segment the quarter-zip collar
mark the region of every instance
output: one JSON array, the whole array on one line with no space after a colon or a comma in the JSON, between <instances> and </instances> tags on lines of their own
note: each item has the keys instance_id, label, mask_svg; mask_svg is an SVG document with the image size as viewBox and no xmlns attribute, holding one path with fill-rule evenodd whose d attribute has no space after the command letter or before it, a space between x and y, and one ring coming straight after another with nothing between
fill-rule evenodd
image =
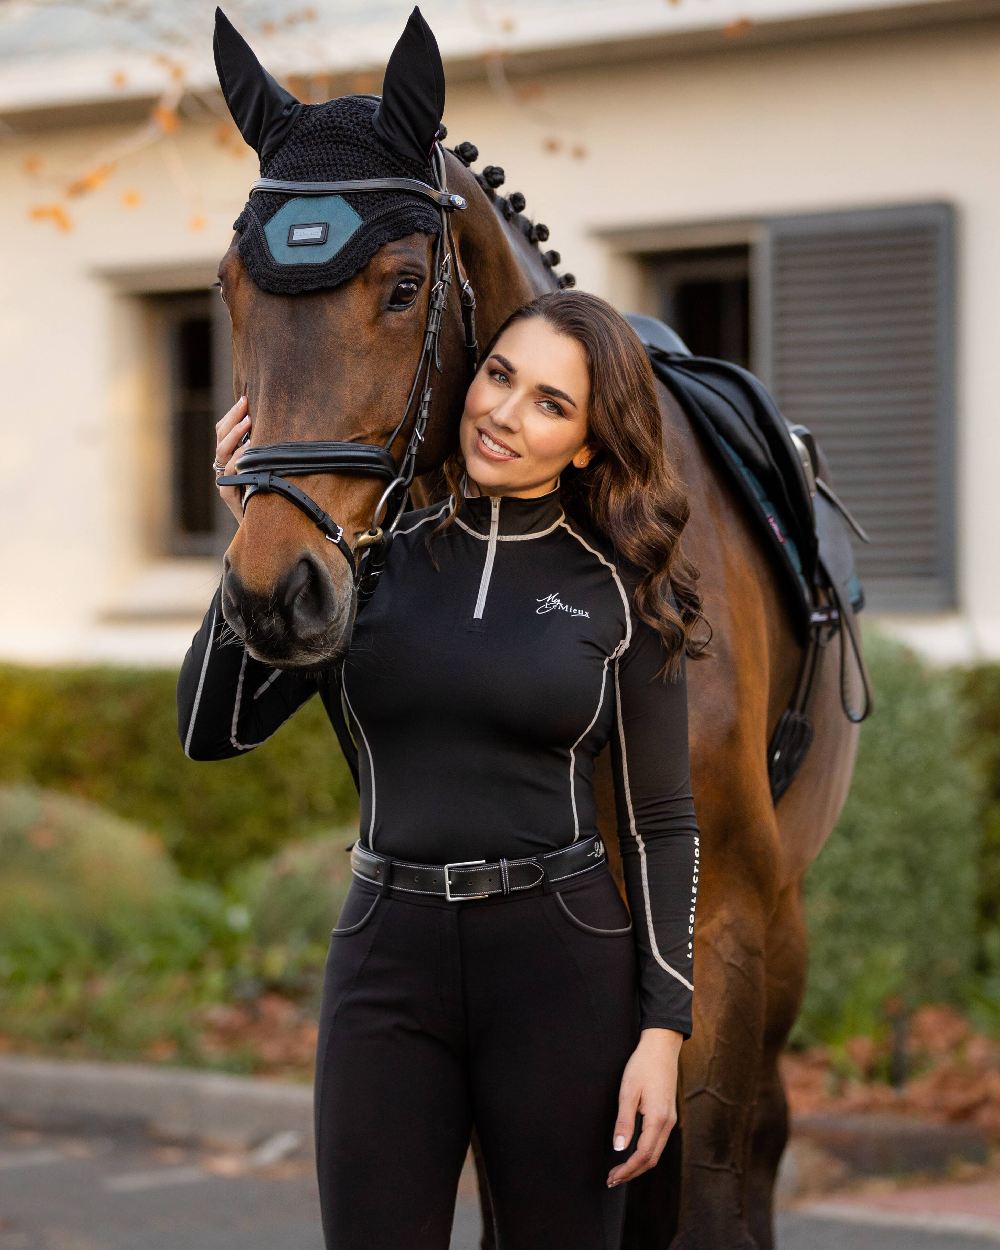
<instances>
[{"instance_id":1,"label":"quarter-zip collar","mask_svg":"<svg viewBox=\"0 0 1000 1250\"><path fill-rule=\"evenodd\" d=\"M489 495L471 496L467 495L467 477L463 476L461 487L463 494L457 512L457 519L470 531L481 538L510 539L539 537L551 531L563 516L559 482L551 491L539 496L527 498L509 495Z\"/></svg>"}]
</instances>

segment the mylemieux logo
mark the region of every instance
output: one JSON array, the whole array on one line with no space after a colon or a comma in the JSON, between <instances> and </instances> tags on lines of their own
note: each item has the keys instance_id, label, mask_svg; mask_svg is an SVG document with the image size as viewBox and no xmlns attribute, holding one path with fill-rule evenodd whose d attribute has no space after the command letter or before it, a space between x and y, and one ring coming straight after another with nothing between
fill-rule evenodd
<instances>
[{"instance_id":1,"label":"mylemieux logo","mask_svg":"<svg viewBox=\"0 0 1000 1250\"><path fill-rule=\"evenodd\" d=\"M536 614L544 614L556 610L564 611L572 615L589 618L589 612L564 604L558 597L557 593L553 593L542 599L535 599L540 606L536 609Z\"/></svg>"}]
</instances>

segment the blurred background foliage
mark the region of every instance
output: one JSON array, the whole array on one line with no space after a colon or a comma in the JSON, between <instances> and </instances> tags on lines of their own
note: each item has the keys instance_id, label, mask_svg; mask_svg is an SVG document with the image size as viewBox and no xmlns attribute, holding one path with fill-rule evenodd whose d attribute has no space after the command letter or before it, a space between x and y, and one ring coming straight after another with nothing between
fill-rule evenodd
<instances>
[{"instance_id":1,"label":"blurred background foliage","mask_svg":"<svg viewBox=\"0 0 1000 1250\"><path fill-rule=\"evenodd\" d=\"M176 672L112 667L36 668L0 664L0 784L31 784L85 798L156 833L183 875L222 885L230 871L256 857L274 852L287 842L350 821L357 809L356 792L319 697L310 698L264 747L234 759L203 763L190 760L182 752L176 726Z\"/></svg>"},{"instance_id":2,"label":"blurred background foliage","mask_svg":"<svg viewBox=\"0 0 1000 1250\"><path fill-rule=\"evenodd\" d=\"M861 725L858 756L849 797L836 827L804 882L810 951L809 979L803 1009L791 1038L793 1044L840 1043L855 1035L886 1037L894 1014L931 1002L949 1002L974 1011L981 1026L995 1029L1000 1023L984 992L1000 969L991 957L997 898L991 896L982 873L989 816L1000 798L1000 753L980 741L990 718L975 715L975 701L993 678L992 694L1000 700L1000 684L993 669L933 669L909 649L872 630L865 634L866 657L874 685L875 713ZM1000 716L1000 703L992 709L993 720Z\"/></svg>"},{"instance_id":3,"label":"blurred background foliage","mask_svg":"<svg viewBox=\"0 0 1000 1250\"><path fill-rule=\"evenodd\" d=\"M206 1021L226 1005L258 1003L271 994L298 1004L300 1024L314 1027L329 937L351 878L346 850L357 835L357 797L319 699L310 700L264 747L234 760L199 764L184 757L175 731L174 674L114 669L44 670L0 667L0 852L4 866L0 889L0 1032L7 1045L127 1058L158 1056L174 1061L252 1070L255 1056L206 1046ZM789 1044L841 1046L854 1035L886 1038L896 1017L929 1002L959 1006L984 1030L1000 1037L1000 664L938 670L870 627L863 633L877 704L863 726L853 786L840 821L805 880L811 963L805 1000ZM236 1039L248 1029L242 1019L231 1026Z\"/></svg>"}]
</instances>

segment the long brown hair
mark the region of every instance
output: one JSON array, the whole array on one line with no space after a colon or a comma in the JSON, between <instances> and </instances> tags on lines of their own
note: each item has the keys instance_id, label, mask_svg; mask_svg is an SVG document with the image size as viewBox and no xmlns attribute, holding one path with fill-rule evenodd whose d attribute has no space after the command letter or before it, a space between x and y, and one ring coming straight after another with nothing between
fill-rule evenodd
<instances>
[{"instance_id":1,"label":"long brown hair","mask_svg":"<svg viewBox=\"0 0 1000 1250\"><path fill-rule=\"evenodd\" d=\"M697 645L691 636L699 619L707 622L696 586L701 574L681 550L681 535L689 516L689 503L682 483L664 454L660 413L652 370L644 347L628 322L608 302L590 293L568 289L545 293L515 310L498 329L480 356L479 367L488 359L502 333L517 320L536 317L580 343L586 355L591 383L587 443L595 451L585 469L579 469L570 461L560 478L560 499L564 510L609 539L615 551L640 575L633 602L638 615L660 633L667 655L659 675L673 680L681 667L681 651L696 659L707 653L707 640ZM439 470L455 505L429 536L426 544L453 524L467 467L458 444ZM671 588L676 599L676 610L668 598Z\"/></svg>"}]
</instances>

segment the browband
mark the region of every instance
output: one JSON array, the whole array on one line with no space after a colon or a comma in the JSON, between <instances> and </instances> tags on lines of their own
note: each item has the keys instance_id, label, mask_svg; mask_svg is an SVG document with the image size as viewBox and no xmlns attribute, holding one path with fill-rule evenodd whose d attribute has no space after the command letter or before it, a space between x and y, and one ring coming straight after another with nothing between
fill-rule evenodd
<instances>
[{"instance_id":1,"label":"browband","mask_svg":"<svg viewBox=\"0 0 1000 1250\"><path fill-rule=\"evenodd\" d=\"M327 182L307 181L293 181L263 178L255 179L250 188L250 195L255 191L273 192L297 195L318 195L348 193L368 191L399 191L422 195L441 209L466 209L467 202L464 196L434 187L417 179L390 177L358 180L344 180Z\"/></svg>"}]
</instances>

